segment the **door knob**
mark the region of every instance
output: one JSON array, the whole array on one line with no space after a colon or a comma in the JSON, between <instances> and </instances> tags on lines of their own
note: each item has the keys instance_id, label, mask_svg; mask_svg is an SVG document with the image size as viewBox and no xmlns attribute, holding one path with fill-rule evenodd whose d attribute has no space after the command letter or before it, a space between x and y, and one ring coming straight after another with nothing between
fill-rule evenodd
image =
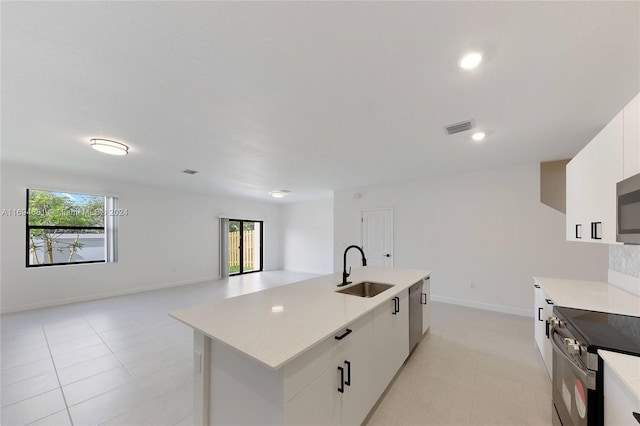
<instances>
[{"instance_id":1,"label":"door knob","mask_svg":"<svg viewBox=\"0 0 640 426\"><path fill-rule=\"evenodd\" d=\"M383 256L387 257L391 257L391 254L388 253Z\"/></svg>"}]
</instances>

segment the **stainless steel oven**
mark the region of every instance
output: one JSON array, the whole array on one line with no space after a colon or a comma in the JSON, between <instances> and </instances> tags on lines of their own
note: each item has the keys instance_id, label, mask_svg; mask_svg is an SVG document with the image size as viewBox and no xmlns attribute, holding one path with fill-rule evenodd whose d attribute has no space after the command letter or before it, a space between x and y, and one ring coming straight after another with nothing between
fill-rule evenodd
<instances>
[{"instance_id":1,"label":"stainless steel oven","mask_svg":"<svg viewBox=\"0 0 640 426\"><path fill-rule=\"evenodd\" d=\"M553 418L553 424L560 426L588 426L602 424L602 412L598 410L602 405L602 390L598 386L598 355L587 351L587 344L568 329L566 320L556 317L551 318L550 327L550 337L553 350L553 357L552 398L554 407Z\"/></svg>"},{"instance_id":2,"label":"stainless steel oven","mask_svg":"<svg viewBox=\"0 0 640 426\"><path fill-rule=\"evenodd\" d=\"M553 348L552 393L554 424L565 426L581 425L592 426L602 426L604 422L604 392L603 361L598 355L598 350L602 349L631 355L640 356L640 317L618 314L555 306L550 321L550 336Z\"/></svg>"},{"instance_id":3,"label":"stainless steel oven","mask_svg":"<svg viewBox=\"0 0 640 426\"><path fill-rule=\"evenodd\" d=\"M630 244L640 244L640 173L629 178L617 183L617 241Z\"/></svg>"}]
</instances>

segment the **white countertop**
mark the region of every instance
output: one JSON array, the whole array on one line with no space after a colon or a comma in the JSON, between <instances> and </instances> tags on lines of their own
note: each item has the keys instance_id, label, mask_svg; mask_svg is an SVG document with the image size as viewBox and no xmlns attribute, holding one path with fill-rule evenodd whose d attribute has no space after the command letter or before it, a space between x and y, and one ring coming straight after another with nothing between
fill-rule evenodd
<instances>
[{"instance_id":1,"label":"white countertop","mask_svg":"<svg viewBox=\"0 0 640 426\"><path fill-rule=\"evenodd\" d=\"M354 283L370 281L393 284L392 288L371 298L364 298L336 293L341 289L335 286L343 280L341 273L332 274L232 298L201 305L170 313L171 316L212 338L219 340L274 369L278 368L326 338L341 330L350 323L430 274L429 270L390 269L369 266L353 270L349 280ZM271 312L275 306L283 307L281 312Z\"/></svg>"},{"instance_id":2,"label":"white countertop","mask_svg":"<svg viewBox=\"0 0 640 426\"><path fill-rule=\"evenodd\" d=\"M635 316L640 316L640 297L605 282L576 280L542 277L534 277L535 282L540 285L546 295L553 300L554 305L588 310ZM627 355L603 350L597 352L635 395L640 399L640 357Z\"/></svg>"},{"instance_id":3,"label":"white countertop","mask_svg":"<svg viewBox=\"0 0 640 426\"><path fill-rule=\"evenodd\" d=\"M534 277L535 282L541 286L547 296L554 301L554 305L595 311L621 314L635 316L640 316L640 297L636 296L606 282L577 280L543 277Z\"/></svg>"},{"instance_id":4,"label":"white countertop","mask_svg":"<svg viewBox=\"0 0 640 426\"><path fill-rule=\"evenodd\" d=\"M640 401L640 357L632 356L624 354L602 350L599 350L598 353L611 369L630 390L634 393L636 398Z\"/></svg>"}]
</instances>

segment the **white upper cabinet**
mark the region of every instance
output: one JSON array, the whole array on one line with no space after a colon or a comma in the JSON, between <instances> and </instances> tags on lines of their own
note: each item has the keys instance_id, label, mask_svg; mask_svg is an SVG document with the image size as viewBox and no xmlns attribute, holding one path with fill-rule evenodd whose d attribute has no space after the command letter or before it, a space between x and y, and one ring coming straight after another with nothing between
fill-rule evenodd
<instances>
[{"instance_id":1,"label":"white upper cabinet","mask_svg":"<svg viewBox=\"0 0 640 426\"><path fill-rule=\"evenodd\" d=\"M624 163L623 178L625 179L634 175L640 173L640 93L623 109L624 119Z\"/></svg>"},{"instance_id":2,"label":"white upper cabinet","mask_svg":"<svg viewBox=\"0 0 640 426\"><path fill-rule=\"evenodd\" d=\"M582 203L583 199L582 186L582 174L583 152L579 152L566 166L566 237L567 241L582 241L584 233L584 225L582 216L583 210Z\"/></svg>"},{"instance_id":3,"label":"white upper cabinet","mask_svg":"<svg viewBox=\"0 0 640 426\"><path fill-rule=\"evenodd\" d=\"M640 95L635 98L606 125L566 166L566 237L567 241L583 241L616 244L617 215L616 210L616 184L625 178L640 172Z\"/></svg>"},{"instance_id":4,"label":"white upper cabinet","mask_svg":"<svg viewBox=\"0 0 640 426\"><path fill-rule=\"evenodd\" d=\"M622 110L583 150L583 207L585 224L587 235L583 235L583 240L606 243L616 243L616 185L623 177L623 115Z\"/></svg>"}]
</instances>

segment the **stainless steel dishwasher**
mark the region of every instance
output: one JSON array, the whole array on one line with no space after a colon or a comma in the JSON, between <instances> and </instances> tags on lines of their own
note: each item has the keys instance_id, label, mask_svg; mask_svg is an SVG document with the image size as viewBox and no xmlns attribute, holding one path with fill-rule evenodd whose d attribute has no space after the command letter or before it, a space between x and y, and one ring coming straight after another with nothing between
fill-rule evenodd
<instances>
[{"instance_id":1,"label":"stainless steel dishwasher","mask_svg":"<svg viewBox=\"0 0 640 426\"><path fill-rule=\"evenodd\" d=\"M409 290L409 351L411 352L421 339L422 337L422 313L421 296L423 288L423 282L421 279L420 281L411 286Z\"/></svg>"}]
</instances>

